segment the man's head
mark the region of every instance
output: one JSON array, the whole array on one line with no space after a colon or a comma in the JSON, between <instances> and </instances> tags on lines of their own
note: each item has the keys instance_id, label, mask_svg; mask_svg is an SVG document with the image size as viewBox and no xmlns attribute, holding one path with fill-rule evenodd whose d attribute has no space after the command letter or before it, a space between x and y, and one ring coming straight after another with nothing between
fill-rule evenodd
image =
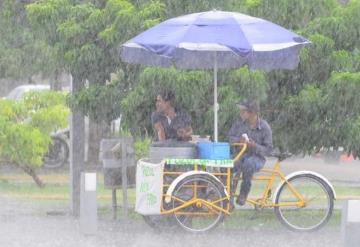
<instances>
[{"instance_id":1,"label":"man's head","mask_svg":"<svg viewBox=\"0 0 360 247\"><path fill-rule=\"evenodd\" d=\"M170 108L170 107L174 107L175 95L171 90L163 90L157 95L156 100L156 110L159 112L163 112Z\"/></svg>"},{"instance_id":2,"label":"man's head","mask_svg":"<svg viewBox=\"0 0 360 247\"><path fill-rule=\"evenodd\" d=\"M243 120L248 120L251 118L257 117L258 113L259 113L260 109L258 101L254 100L247 100L240 102L236 105L240 108L240 115Z\"/></svg>"}]
</instances>

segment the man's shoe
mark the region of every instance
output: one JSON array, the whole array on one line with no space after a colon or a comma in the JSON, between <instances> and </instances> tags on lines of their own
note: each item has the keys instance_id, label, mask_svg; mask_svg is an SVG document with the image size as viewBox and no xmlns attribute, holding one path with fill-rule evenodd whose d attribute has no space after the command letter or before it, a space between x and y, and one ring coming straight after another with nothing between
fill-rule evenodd
<instances>
[{"instance_id":1,"label":"man's shoe","mask_svg":"<svg viewBox=\"0 0 360 247\"><path fill-rule=\"evenodd\" d=\"M235 206L234 204L235 200L235 198L231 197L229 201L229 210L230 212L234 210Z\"/></svg>"},{"instance_id":2,"label":"man's shoe","mask_svg":"<svg viewBox=\"0 0 360 247\"><path fill-rule=\"evenodd\" d=\"M237 197L236 202L237 204L241 206L245 204L246 202L246 196L241 194Z\"/></svg>"}]
</instances>

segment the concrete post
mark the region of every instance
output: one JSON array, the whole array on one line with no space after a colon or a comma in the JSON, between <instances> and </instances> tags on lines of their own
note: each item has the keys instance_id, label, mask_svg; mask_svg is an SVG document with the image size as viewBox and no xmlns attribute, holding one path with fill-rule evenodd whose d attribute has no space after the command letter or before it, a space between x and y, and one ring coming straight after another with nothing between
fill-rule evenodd
<instances>
[{"instance_id":1,"label":"concrete post","mask_svg":"<svg viewBox=\"0 0 360 247\"><path fill-rule=\"evenodd\" d=\"M81 172L81 182L80 205L80 229L83 234L96 234L97 228L97 213L96 190L96 173L91 173Z\"/></svg>"},{"instance_id":2,"label":"concrete post","mask_svg":"<svg viewBox=\"0 0 360 247\"><path fill-rule=\"evenodd\" d=\"M122 147L121 145L122 153L121 159L122 167L122 182L123 202L123 209L124 219L126 220L128 216L128 209L127 190L128 186L127 175L127 169L128 165L133 163L134 156L133 143L133 139L130 137L124 137L126 138L122 138Z\"/></svg>"},{"instance_id":3,"label":"concrete post","mask_svg":"<svg viewBox=\"0 0 360 247\"><path fill-rule=\"evenodd\" d=\"M344 247L354 247L359 246L360 240L360 200L349 200L344 203L342 213L342 225L341 230Z\"/></svg>"}]
</instances>

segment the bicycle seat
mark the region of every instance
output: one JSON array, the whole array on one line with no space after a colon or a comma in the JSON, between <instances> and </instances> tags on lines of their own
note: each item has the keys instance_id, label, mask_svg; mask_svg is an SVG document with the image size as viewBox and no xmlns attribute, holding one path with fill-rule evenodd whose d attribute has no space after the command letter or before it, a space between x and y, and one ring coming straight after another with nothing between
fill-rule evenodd
<instances>
[{"instance_id":1,"label":"bicycle seat","mask_svg":"<svg viewBox=\"0 0 360 247\"><path fill-rule=\"evenodd\" d=\"M272 157L276 157L279 161L286 160L284 159L288 158L292 156L292 153L288 152L282 152L278 150L273 150L270 154L269 156Z\"/></svg>"}]
</instances>

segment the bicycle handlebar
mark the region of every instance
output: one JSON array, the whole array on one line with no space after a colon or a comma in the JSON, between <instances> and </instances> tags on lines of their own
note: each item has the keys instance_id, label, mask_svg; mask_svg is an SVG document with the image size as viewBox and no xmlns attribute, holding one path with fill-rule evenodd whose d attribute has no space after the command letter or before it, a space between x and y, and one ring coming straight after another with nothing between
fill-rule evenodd
<instances>
[{"instance_id":1,"label":"bicycle handlebar","mask_svg":"<svg viewBox=\"0 0 360 247\"><path fill-rule=\"evenodd\" d=\"M235 156L234 161L238 161L243 154L246 150L247 148L247 144L245 143L232 143L231 146L236 147L242 147L239 151L239 153ZM278 158L278 161L282 161L292 156L292 153L286 152L273 152L268 156L270 156Z\"/></svg>"},{"instance_id":2,"label":"bicycle handlebar","mask_svg":"<svg viewBox=\"0 0 360 247\"><path fill-rule=\"evenodd\" d=\"M245 143L232 143L231 146L235 147L237 147L235 146L242 147L237 155L235 156L234 161L238 161L243 154L245 152L247 148L247 144Z\"/></svg>"}]
</instances>

